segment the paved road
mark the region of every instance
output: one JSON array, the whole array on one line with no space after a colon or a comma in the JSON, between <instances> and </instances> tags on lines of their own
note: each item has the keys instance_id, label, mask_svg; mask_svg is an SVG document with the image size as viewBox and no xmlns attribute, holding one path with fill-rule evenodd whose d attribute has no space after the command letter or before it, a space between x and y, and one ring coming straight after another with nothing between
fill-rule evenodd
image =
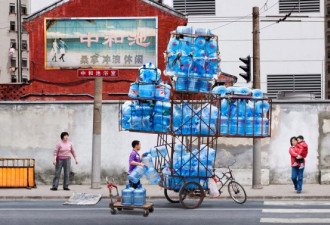
<instances>
[{"instance_id":1,"label":"paved road","mask_svg":"<svg viewBox=\"0 0 330 225\"><path fill-rule=\"evenodd\" d=\"M243 205L236 204L232 201L210 200L205 200L200 208L192 210L183 209L179 204L170 204L163 200L155 200L155 211L146 218L142 216L142 211L137 210L120 212L116 215L109 214L108 200L104 200L93 206L62 206L63 201L29 201L0 201L0 225L60 225L64 224L77 225L103 225L108 224L115 225L120 224L134 225L138 224L151 225L161 225L165 224L178 225L190 225L194 224L203 225L223 224L238 225L275 224L291 223L292 224L330 224L330 201L248 201Z\"/></svg>"}]
</instances>

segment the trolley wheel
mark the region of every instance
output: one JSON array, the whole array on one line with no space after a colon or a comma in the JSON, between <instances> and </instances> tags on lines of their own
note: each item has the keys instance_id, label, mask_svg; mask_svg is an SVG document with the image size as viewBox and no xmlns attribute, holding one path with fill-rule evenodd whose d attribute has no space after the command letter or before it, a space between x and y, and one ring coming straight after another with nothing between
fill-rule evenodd
<instances>
[{"instance_id":1,"label":"trolley wheel","mask_svg":"<svg viewBox=\"0 0 330 225\"><path fill-rule=\"evenodd\" d=\"M186 182L181 188L179 194L180 202L185 208L190 209L198 208L203 201L204 197L204 191L202 187L199 183L195 182Z\"/></svg>"},{"instance_id":2,"label":"trolley wheel","mask_svg":"<svg viewBox=\"0 0 330 225\"><path fill-rule=\"evenodd\" d=\"M180 203L180 200L173 200L173 198L170 198L168 194L168 190L166 189L164 189L164 194L167 200L171 203Z\"/></svg>"},{"instance_id":3,"label":"trolley wheel","mask_svg":"<svg viewBox=\"0 0 330 225\"><path fill-rule=\"evenodd\" d=\"M246 193L244 189L239 183L235 181L231 181L228 185L228 191L231 197L236 203L241 204L245 203L247 198Z\"/></svg>"},{"instance_id":4,"label":"trolley wheel","mask_svg":"<svg viewBox=\"0 0 330 225\"><path fill-rule=\"evenodd\" d=\"M154 211L154 207L152 206L149 210L150 213L153 213Z\"/></svg>"},{"instance_id":5,"label":"trolley wheel","mask_svg":"<svg viewBox=\"0 0 330 225\"><path fill-rule=\"evenodd\" d=\"M117 207L118 211L122 211L124 209L122 208L118 208Z\"/></svg>"},{"instance_id":6,"label":"trolley wheel","mask_svg":"<svg viewBox=\"0 0 330 225\"><path fill-rule=\"evenodd\" d=\"M115 215L117 212L117 210L113 208L111 208L110 211L112 215Z\"/></svg>"},{"instance_id":7,"label":"trolley wheel","mask_svg":"<svg viewBox=\"0 0 330 225\"><path fill-rule=\"evenodd\" d=\"M146 217L148 217L149 213L149 210L146 209L144 212L143 216Z\"/></svg>"}]
</instances>

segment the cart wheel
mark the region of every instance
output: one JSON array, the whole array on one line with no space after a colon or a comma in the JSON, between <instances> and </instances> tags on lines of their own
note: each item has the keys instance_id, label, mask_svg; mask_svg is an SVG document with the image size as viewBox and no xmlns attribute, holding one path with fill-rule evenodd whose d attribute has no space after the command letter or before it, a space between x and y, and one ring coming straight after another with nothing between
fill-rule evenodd
<instances>
[{"instance_id":1,"label":"cart wheel","mask_svg":"<svg viewBox=\"0 0 330 225\"><path fill-rule=\"evenodd\" d=\"M179 198L178 200L173 199L173 196L171 199L168 194L168 190L166 189L164 189L164 194L167 200L171 203L180 203L180 202Z\"/></svg>"},{"instance_id":2,"label":"cart wheel","mask_svg":"<svg viewBox=\"0 0 330 225\"><path fill-rule=\"evenodd\" d=\"M124 209L120 208L116 208L119 210L117 211L122 211Z\"/></svg>"},{"instance_id":3,"label":"cart wheel","mask_svg":"<svg viewBox=\"0 0 330 225\"><path fill-rule=\"evenodd\" d=\"M246 199L246 193L244 189L239 183L235 181L231 181L228 185L228 191L231 197L236 203L241 204L245 203Z\"/></svg>"},{"instance_id":4,"label":"cart wheel","mask_svg":"<svg viewBox=\"0 0 330 225\"><path fill-rule=\"evenodd\" d=\"M148 217L149 213L149 210L145 210L143 215L144 217Z\"/></svg>"},{"instance_id":5,"label":"cart wheel","mask_svg":"<svg viewBox=\"0 0 330 225\"><path fill-rule=\"evenodd\" d=\"M150 213L153 213L154 211L154 207L152 206L149 210Z\"/></svg>"},{"instance_id":6,"label":"cart wheel","mask_svg":"<svg viewBox=\"0 0 330 225\"><path fill-rule=\"evenodd\" d=\"M117 211L116 209L112 209L110 210L112 215L114 215L118 212Z\"/></svg>"},{"instance_id":7,"label":"cart wheel","mask_svg":"<svg viewBox=\"0 0 330 225\"><path fill-rule=\"evenodd\" d=\"M185 208L192 209L197 208L203 202L204 196L204 191L202 187L199 183L195 182L187 182L189 183L185 183L181 188L179 194L180 202Z\"/></svg>"}]
</instances>

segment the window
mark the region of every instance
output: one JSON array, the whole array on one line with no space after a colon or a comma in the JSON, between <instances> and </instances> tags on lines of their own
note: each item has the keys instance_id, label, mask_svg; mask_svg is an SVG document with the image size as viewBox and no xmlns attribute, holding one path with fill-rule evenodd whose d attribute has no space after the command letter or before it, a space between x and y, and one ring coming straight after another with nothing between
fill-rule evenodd
<instances>
[{"instance_id":1,"label":"window","mask_svg":"<svg viewBox=\"0 0 330 225\"><path fill-rule=\"evenodd\" d=\"M330 20L328 20L328 28L330 28Z\"/></svg>"},{"instance_id":2,"label":"window","mask_svg":"<svg viewBox=\"0 0 330 225\"><path fill-rule=\"evenodd\" d=\"M215 0L173 0L173 8L184 13L186 13L189 15L216 15L215 6Z\"/></svg>"},{"instance_id":3,"label":"window","mask_svg":"<svg viewBox=\"0 0 330 225\"><path fill-rule=\"evenodd\" d=\"M11 58L11 67L16 67L16 59L15 58Z\"/></svg>"},{"instance_id":4,"label":"window","mask_svg":"<svg viewBox=\"0 0 330 225\"><path fill-rule=\"evenodd\" d=\"M23 5L21 7L21 14L23 15L27 15L27 7Z\"/></svg>"},{"instance_id":5,"label":"window","mask_svg":"<svg viewBox=\"0 0 330 225\"><path fill-rule=\"evenodd\" d=\"M279 0L279 12L282 13L287 13L291 12L298 13L303 13L320 12L320 0Z\"/></svg>"},{"instance_id":6,"label":"window","mask_svg":"<svg viewBox=\"0 0 330 225\"><path fill-rule=\"evenodd\" d=\"M10 23L10 31L15 31L15 23L16 22L12 21Z\"/></svg>"},{"instance_id":7,"label":"window","mask_svg":"<svg viewBox=\"0 0 330 225\"><path fill-rule=\"evenodd\" d=\"M16 49L16 40L15 39L11 39L10 42L10 46L15 49Z\"/></svg>"},{"instance_id":8,"label":"window","mask_svg":"<svg viewBox=\"0 0 330 225\"><path fill-rule=\"evenodd\" d=\"M328 75L330 75L330 65L328 65ZM329 87L330 87L330 86L329 85Z\"/></svg>"},{"instance_id":9,"label":"window","mask_svg":"<svg viewBox=\"0 0 330 225\"><path fill-rule=\"evenodd\" d=\"M22 29L22 33L27 33L26 29L24 28L23 23L21 27Z\"/></svg>"},{"instance_id":10,"label":"window","mask_svg":"<svg viewBox=\"0 0 330 225\"><path fill-rule=\"evenodd\" d=\"M13 83L16 83L17 81L16 76L14 74L11 79L12 84Z\"/></svg>"},{"instance_id":11,"label":"window","mask_svg":"<svg viewBox=\"0 0 330 225\"><path fill-rule=\"evenodd\" d=\"M328 49L328 59L330 59L330 49Z\"/></svg>"},{"instance_id":12,"label":"window","mask_svg":"<svg viewBox=\"0 0 330 225\"><path fill-rule=\"evenodd\" d=\"M15 4L10 4L9 9L9 13L11 14L15 14Z\"/></svg>"},{"instance_id":13,"label":"window","mask_svg":"<svg viewBox=\"0 0 330 225\"><path fill-rule=\"evenodd\" d=\"M27 40L22 40L22 50L28 50L28 47Z\"/></svg>"},{"instance_id":14,"label":"window","mask_svg":"<svg viewBox=\"0 0 330 225\"><path fill-rule=\"evenodd\" d=\"M22 66L23 68L27 68L28 63L27 59L24 59L23 57L22 62Z\"/></svg>"},{"instance_id":15,"label":"window","mask_svg":"<svg viewBox=\"0 0 330 225\"><path fill-rule=\"evenodd\" d=\"M267 75L267 93L270 98L276 98L279 92L293 92L310 93L314 94L316 98L321 99L321 74L284 74L282 75Z\"/></svg>"},{"instance_id":16,"label":"window","mask_svg":"<svg viewBox=\"0 0 330 225\"><path fill-rule=\"evenodd\" d=\"M327 14L330 15L330 7L327 7Z\"/></svg>"}]
</instances>

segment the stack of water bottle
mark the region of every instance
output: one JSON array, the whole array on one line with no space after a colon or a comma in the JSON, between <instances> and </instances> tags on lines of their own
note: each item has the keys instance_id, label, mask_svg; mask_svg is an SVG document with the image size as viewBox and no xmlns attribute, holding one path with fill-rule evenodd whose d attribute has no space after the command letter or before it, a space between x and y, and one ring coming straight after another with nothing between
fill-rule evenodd
<instances>
[{"instance_id":1,"label":"stack of water bottle","mask_svg":"<svg viewBox=\"0 0 330 225\"><path fill-rule=\"evenodd\" d=\"M130 89L128 94L131 98L138 99L162 100L169 100L171 91L171 86L166 83L161 82L161 71L154 66L150 61L148 64L142 66L139 70L139 76L136 82L131 84Z\"/></svg>"},{"instance_id":2,"label":"stack of water bottle","mask_svg":"<svg viewBox=\"0 0 330 225\"><path fill-rule=\"evenodd\" d=\"M122 190L122 205L128 206L132 205L137 206L142 206L146 204L146 189L142 188L142 185L140 184L137 189L135 189L128 184L127 184L125 189Z\"/></svg>"},{"instance_id":3,"label":"stack of water bottle","mask_svg":"<svg viewBox=\"0 0 330 225\"><path fill-rule=\"evenodd\" d=\"M162 172L164 179L164 186L174 189L172 188L178 187L183 184L184 181L179 177L181 176L188 177L186 181L193 181L201 183L202 187L207 186L207 179L200 179L200 177L205 178L213 176L213 163L215 159L215 150L205 145L201 145L200 149L196 149L191 152L187 152L185 147L180 144L175 144L175 150L173 156L173 167L174 171L173 173L174 177L171 177L171 171L169 165L163 168Z\"/></svg>"},{"instance_id":4,"label":"stack of water bottle","mask_svg":"<svg viewBox=\"0 0 330 225\"><path fill-rule=\"evenodd\" d=\"M211 34L210 29L198 28L195 31L192 27L186 26L179 26L172 36L168 44L167 51L165 52L166 66L165 74L172 77L175 82L174 88L178 91L199 92L207 92L205 93L211 92L212 80L217 78L217 76L220 70L219 65L219 54L218 49L217 36Z\"/></svg>"},{"instance_id":5,"label":"stack of water bottle","mask_svg":"<svg viewBox=\"0 0 330 225\"><path fill-rule=\"evenodd\" d=\"M211 104L205 104L201 106L194 104L185 103L176 105L173 108L173 119L172 130L175 134L190 135L215 135L216 133L219 135L244 136L268 136L269 128L269 120L266 116L270 106L267 100L262 100L263 94L261 90L252 90L252 99L238 98L223 98L219 107ZM229 91L231 92L234 87L228 88L219 85L220 88L217 87L212 91L214 95L224 95ZM246 88L238 89L238 91L247 92Z\"/></svg>"},{"instance_id":6,"label":"stack of water bottle","mask_svg":"<svg viewBox=\"0 0 330 225\"><path fill-rule=\"evenodd\" d=\"M261 90L257 89L252 90L246 87L234 87L234 86L226 88L225 86L218 86L213 89L212 92L215 96L219 95L222 97L226 96L227 94L243 96L244 95L248 95L252 93L252 99L236 98L238 99L232 98L231 100L227 99L223 99L221 102L221 109L219 117L219 135L236 135L243 136L241 135L252 136L268 136L269 132L269 120L266 116L270 108L270 106L267 100L263 100L263 93Z\"/></svg>"},{"instance_id":7,"label":"stack of water bottle","mask_svg":"<svg viewBox=\"0 0 330 225\"><path fill-rule=\"evenodd\" d=\"M156 101L155 103L152 101L126 101L122 107L122 115L121 120L122 128L126 130L148 131L161 132L165 132L163 133L169 132L170 128L171 102L167 101Z\"/></svg>"},{"instance_id":8,"label":"stack of water bottle","mask_svg":"<svg viewBox=\"0 0 330 225\"><path fill-rule=\"evenodd\" d=\"M158 184L161 180L161 179L158 173L154 167L154 164L152 158L163 156L164 158L167 154L167 150L166 146L158 146L160 147L155 147L150 149L150 152L148 152L148 155L142 158L142 161L145 165L145 167L139 166L135 167L133 171L129 174L128 178L131 182L136 183L145 175L151 185L153 185Z\"/></svg>"}]
</instances>

